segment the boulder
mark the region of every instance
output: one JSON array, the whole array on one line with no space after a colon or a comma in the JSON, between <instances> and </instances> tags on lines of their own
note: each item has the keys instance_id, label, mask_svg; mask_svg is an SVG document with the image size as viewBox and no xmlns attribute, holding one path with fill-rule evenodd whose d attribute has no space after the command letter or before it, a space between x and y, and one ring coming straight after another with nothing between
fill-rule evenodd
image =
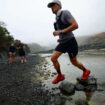
<instances>
[{"instance_id":1,"label":"boulder","mask_svg":"<svg viewBox=\"0 0 105 105\"><path fill-rule=\"evenodd\" d=\"M51 98L49 101L48 105L61 105L61 101L62 103L61 99L60 94L53 94L52 93Z\"/></svg>"},{"instance_id":2,"label":"boulder","mask_svg":"<svg viewBox=\"0 0 105 105\"><path fill-rule=\"evenodd\" d=\"M97 85L97 79L93 76L89 76L87 80L82 80L81 77L78 77L77 80L80 84L85 85Z\"/></svg>"},{"instance_id":3,"label":"boulder","mask_svg":"<svg viewBox=\"0 0 105 105\"><path fill-rule=\"evenodd\" d=\"M70 96L68 95L73 95L75 92L75 85L67 81L65 81L61 82L61 84L59 86L59 88L62 94L63 93L65 95Z\"/></svg>"},{"instance_id":4,"label":"boulder","mask_svg":"<svg viewBox=\"0 0 105 105\"><path fill-rule=\"evenodd\" d=\"M97 79L93 76L89 76L89 78L88 79L84 81L85 80L81 80L81 77L78 77L77 79L77 83L75 87L77 88L75 89L81 91L82 90L86 91L93 92L97 90Z\"/></svg>"},{"instance_id":5,"label":"boulder","mask_svg":"<svg viewBox=\"0 0 105 105\"><path fill-rule=\"evenodd\" d=\"M78 91L83 91L84 90L84 86L82 84L78 83L75 85L75 89Z\"/></svg>"}]
</instances>

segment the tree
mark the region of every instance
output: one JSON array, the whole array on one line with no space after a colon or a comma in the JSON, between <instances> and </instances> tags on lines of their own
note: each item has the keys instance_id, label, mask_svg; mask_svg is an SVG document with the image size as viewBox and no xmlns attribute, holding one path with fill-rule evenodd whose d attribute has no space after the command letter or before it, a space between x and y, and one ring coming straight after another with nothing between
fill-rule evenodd
<instances>
[{"instance_id":1,"label":"tree","mask_svg":"<svg viewBox=\"0 0 105 105\"><path fill-rule=\"evenodd\" d=\"M10 45L10 42L11 44L14 40L13 36L11 36L9 32L5 26L5 23L0 21L0 52L7 50L9 45Z\"/></svg>"},{"instance_id":2,"label":"tree","mask_svg":"<svg viewBox=\"0 0 105 105\"><path fill-rule=\"evenodd\" d=\"M0 53L3 52L7 52L9 47L11 43L14 43L16 47L19 43L23 43L19 40L14 40L13 36L11 36L9 31L7 30L6 25L4 22L0 21ZM30 50L27 44L24 44L27 52L30 52Z\"/></svg>"}]
</instances>

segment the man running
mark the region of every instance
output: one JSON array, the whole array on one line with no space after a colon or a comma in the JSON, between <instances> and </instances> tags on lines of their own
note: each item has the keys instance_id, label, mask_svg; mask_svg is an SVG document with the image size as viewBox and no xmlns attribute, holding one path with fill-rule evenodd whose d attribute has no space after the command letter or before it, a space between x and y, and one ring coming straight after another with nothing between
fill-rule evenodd
<instances>
[{"instance_id":1,"label":"man running","mask_svg":"<svg viewBox=\"0 0 105 105\"><path fill-rule=\"evenodd\" d=\"M52 82L54 84L55 84L65 79L64 75L61 72L60 65L58 61L58 59L62 54L67 52L69 56L70 60L73 65L77 67L84 72L83 73L83 74L81 78L83 80L87 80L88 77L90 73L90 70L84 67L82 63L79 62L77 58L78 50L78 45L73 33L71 32L78 28L78 25L76 21L69 11L67 10L61 10L62 8L61 2L58 0L54 0L51 2L47 4L48 8L51 8L52 12L56 15L56 22L54 24L55 31L53 33L54 36L59 36L58 42L60 43L56 46L54 53L53 51L53 53L51 57L51 61L52 61L55 68L58 74L57 75Z\"/></svg>"}]
</instances>

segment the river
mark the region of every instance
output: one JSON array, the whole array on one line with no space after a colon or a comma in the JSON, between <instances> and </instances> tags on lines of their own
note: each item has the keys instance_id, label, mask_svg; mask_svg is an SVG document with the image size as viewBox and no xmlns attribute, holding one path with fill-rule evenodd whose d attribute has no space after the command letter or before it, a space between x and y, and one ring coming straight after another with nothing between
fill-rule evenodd
<instances>
[{"instance_id":1,"label":"river","mask_svg":"<svg viewBox=\"0 0 105 105\"><path fill-rule=\"evenodd\" d=\"M104 99L105 95L105 55L97 54L79 54L78 57L78 59L85 67L90 69L91 71L91 75L95 77L96 79L97 77L97 81L98 85L101 85L103 89L103 91L96 91L92 97L91 98L90 104L88 105L105 105L105 97ZM61 67L62 72L65 76L65 78L68 82L69 81L73 83L76 83L76 78L81 76L82 75L82 71L80 70L76 67L72 65L67 54L63 54L58 60L59 60ZM50 71L51 71L51 75L50 75L49 79L45 82L49 88L50 89L55 88L53 87L58 87L59 85L59 83L56 85L51 84L51 80L54 78L51 76L53 72L57 73L56 72L50 60L50 56L52 55L49 54L41 54L42 57L45 57L48 62L48 66L47 70ZM76 92L76 93L73 97L74 99L79 98L84 99L82 98L86 97L84 93L85 92Z\"/></svg>"}]
</instances>

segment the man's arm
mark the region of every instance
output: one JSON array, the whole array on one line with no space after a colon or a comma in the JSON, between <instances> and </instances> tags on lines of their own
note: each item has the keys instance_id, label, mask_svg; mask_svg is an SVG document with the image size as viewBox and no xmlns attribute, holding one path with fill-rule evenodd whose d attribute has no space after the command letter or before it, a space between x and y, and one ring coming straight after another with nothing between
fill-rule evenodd
<instances>
[{"instance_id":1,"label":"man's arm","mask_svg":"<svg viewBox=\"0 0 105 105\"><path fill-rule=\"evenodd\" d=\"M69 21L70 25L70 26L62 30L61 29L62 33L67 33L73 31L78 28L78 24L77 23L74 19Z\"/></svg>"},{"instance_id":2,"label":"man's arm","mask_svg":"<svg viewBox=\"0 0 105 105\"><path fill-rule=\"evenodd\" d=\"M70 24L67 28L57 31L53 32L53 35L56 36L58 35L56 34L61 35L61 33L66 33L71 32L78 28L78 25L75 19L72 15L68 10L64 10L62 17L64 18L62 18L63 20L66 24Z\"/></svg>"}]
</instances>

